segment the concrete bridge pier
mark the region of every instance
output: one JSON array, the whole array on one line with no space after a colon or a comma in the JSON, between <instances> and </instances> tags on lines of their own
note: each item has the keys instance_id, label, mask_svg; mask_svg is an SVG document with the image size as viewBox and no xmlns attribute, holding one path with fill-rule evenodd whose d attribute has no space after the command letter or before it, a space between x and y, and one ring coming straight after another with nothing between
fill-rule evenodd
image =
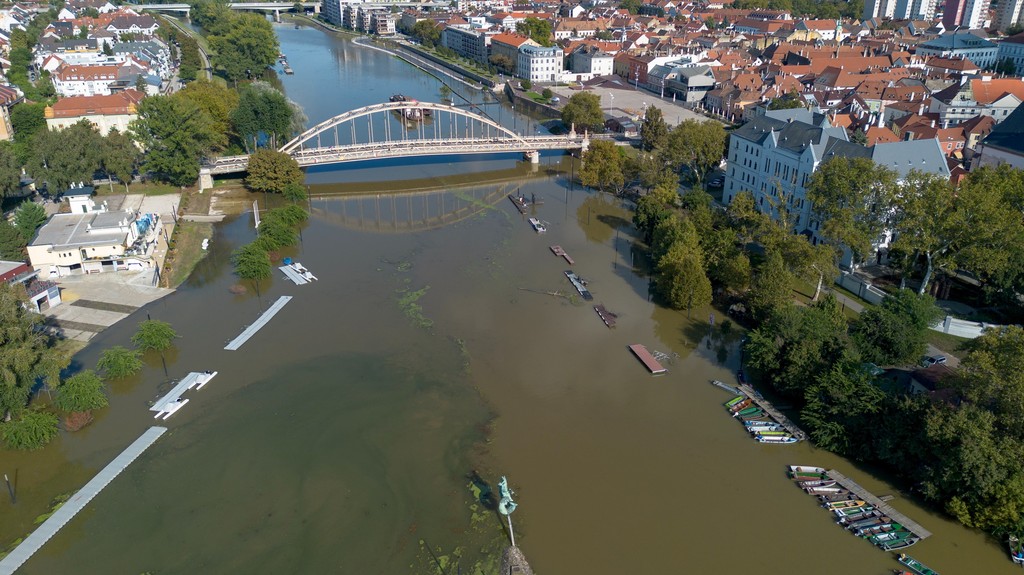
<instances>
[{"instance_id":1,"label":"concrete bridge pier","mask_svg":"<svg viewBox=\"0 0 1024 575\"><path fill-rule=\"evenodd\" d=\"M275 22L280 23L281 19L280 10L274 10L274 16Z\"/></svg>"},{"instance_id":2,"label":"concrete bridge pier","mask_svg":"<svg viewBox=\"0 0 1024 575\"><path fill-rule=\"evenodd\" d=\"M211 173L207 170L201 170L199 177L199 191L201 192L205 190L213 187L213 177Z\"/></svg>"},{"instance_id":3,"label":"concrete bridge pier","mask_svg":"<svg viewBox=\"0 0 1024 575\"><path fill-rule=\"evenodd\" d=\"M530 151L524 152L524 159L528 159L532 164L540 164L540 158L539 151L534 150Z\"/></svg>"}]
</instances>

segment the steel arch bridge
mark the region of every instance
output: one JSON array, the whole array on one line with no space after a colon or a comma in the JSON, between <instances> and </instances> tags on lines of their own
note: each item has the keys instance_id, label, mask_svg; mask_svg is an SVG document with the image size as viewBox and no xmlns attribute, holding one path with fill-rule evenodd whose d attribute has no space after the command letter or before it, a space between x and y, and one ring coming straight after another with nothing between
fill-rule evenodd
<instances>
[{"instance_id":1,"label":"steel arch bridge","mask_svg":"<svg viewBox=\"0 0 1024 575\"><path fill-rule=\"evenodd\" d=\"M292 156L301 167L403 157L520 152L536 163L540 150L588 148L590 136L586 133L580 135L573 131L564 135L520 135L499 124L490 118L467 109L448 104L413 101L409 100L372 105L346 112L312 127L282 146L278 150ZM247 170L249 155L213 158L203 166L202 173L207 176L241 172Z\"/></svg>"}]
</instances>

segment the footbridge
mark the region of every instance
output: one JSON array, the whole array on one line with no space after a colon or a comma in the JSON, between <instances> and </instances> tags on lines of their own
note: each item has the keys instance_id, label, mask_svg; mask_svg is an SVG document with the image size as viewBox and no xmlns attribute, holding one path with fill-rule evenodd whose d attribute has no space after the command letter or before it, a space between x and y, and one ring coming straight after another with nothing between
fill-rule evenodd
<instances>
[{"instance_id":1,"label":"footbridge","mask_svg":"<svg viewBox=\"0 0 1024 575\"><path fill-rule=\"evenodd\" d=\"M287 12L293 8L296 2L229 2L228 6L232 9L237 10L275 12ZM131 9L189 14L191 6L187 3L162 3L160 4L136 4L128 5ZM362 7L380 7L384 8L397 7L403 8L410 7L421 7L446 8L451 5L440 1L430 2L408 2L376 2L358 3ZM322 4L321 0L299 2L307 9L313 9L314 13L320 14Z\"/></svg>"},{"instance_id":2,"label":"footbridge","mask_svg":"<svg viewBox=\"0 0 1024 575\"><path fill-rule=\"evenodd\" d=\"M521 153L535 163L539 161L539 152L543 150L587 149L591 137L587 133L579 134L574 131L564 135L525 135L517 133L488 117L451 104L420 102L410 100L373 105L346 112L314 126L280 147L279 151L290 154L302 167L404 157L474 154ZM212 186L212 176L242 172L248 168L249 155L210 158L201 169L202 187Z\"/></svg>"}]
</instances>

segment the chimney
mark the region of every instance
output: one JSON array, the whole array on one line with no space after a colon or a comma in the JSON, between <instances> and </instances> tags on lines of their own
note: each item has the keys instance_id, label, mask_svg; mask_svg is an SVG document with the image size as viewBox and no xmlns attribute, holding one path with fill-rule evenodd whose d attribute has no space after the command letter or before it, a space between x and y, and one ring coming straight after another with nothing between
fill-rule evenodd
<instances>
[{"instance_id":1,"label":"chimney","mask_svg":"<svg viewBox=\"0 0 1024 575\"><path fill-rule=\"evenodd\" d=\"M935 128L935 125L936 123L934 119L932 119L931 124L931 128Z\"/></svg>"}]
</instances>

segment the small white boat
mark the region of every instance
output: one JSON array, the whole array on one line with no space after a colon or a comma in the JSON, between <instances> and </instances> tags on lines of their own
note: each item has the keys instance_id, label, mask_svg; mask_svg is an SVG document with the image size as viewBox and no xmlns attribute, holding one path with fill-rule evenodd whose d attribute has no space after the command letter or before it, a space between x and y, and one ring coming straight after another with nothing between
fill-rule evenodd
<instances>
[{"instance_id":1,"label":"small white boat","mask_svg":"<svg viewBox=\"0 0 1024 575\"><path fill-rule=\"evenodd\" d=\"M210 239L203 239L202 242L201 249L205 251L208 249L210 243Z\"/></svg>"},{"instance_id":2,"label":"small white boat","mask_svg":"<svg viewBox=\"0 0 1024 575\"><path fill-rule=\"evenodd\" d=\"M806 473L823 474L827 471L824 468L811 466L803 466L795 465L789 467L790 472L797 473Z\"/></svg>"},{"instance_id":3,"label":"small white boat","mask_svg":"<svg viewBox=\"0 0 1024 575\"><path fill-rule=\"evenodd\" d=\"M546 227L538 218L531 217L528 221L537 233L542 233L546 232Z\"/></svg>"},{"instance_id":4,"label":"small white boat","mask_svg":"<svg viewBox=\"0 0 1024 575\"><path fill-rule=\"evenodd\" d=\"M153 418L160 418L165 420L178 411L182 407L190 401L189 399L183 399L179 398L174 401L168 403L164 405L162 410L157 413Z\"/></svg>"},{"instance_id":5,"label":"small white boat","mask_svg":"<svg viewBox=\"0 0 1024 575\"><path fill-rule=\"evenodd\" d=\"M758 436L757 440L762 443L775 443L786 444L795 443L799 440L791 436L787 435L788 436Z\"/></svg>"},{"instance_id":6,"label":"small white boat","mask_svg":"<svg viewBox=\"0 0 1024 575\"><path fill-rule=\"evenodd\" d=\"M301 265L301 263L297 262L293 262L290 267L294 270L308 282L317 280L318 278Z\"/></svg>"}]
</instances>

